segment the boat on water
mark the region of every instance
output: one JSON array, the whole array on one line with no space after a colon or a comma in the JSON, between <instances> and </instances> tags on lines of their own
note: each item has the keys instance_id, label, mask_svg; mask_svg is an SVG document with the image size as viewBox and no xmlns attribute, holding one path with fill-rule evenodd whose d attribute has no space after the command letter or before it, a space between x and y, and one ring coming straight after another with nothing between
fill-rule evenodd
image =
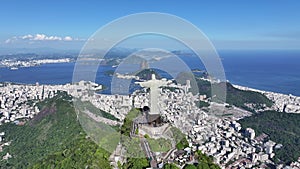
<instances>
[{"instance_id":1,"label":"boat on water","mask_svg":"<svg viewBox=\"0 0 300 169\"><path fill-rule=\"evenodd\" d=\"M12 67L9 69L14 70L18 70L18 67Z\"/></svg>"}]
</instances>

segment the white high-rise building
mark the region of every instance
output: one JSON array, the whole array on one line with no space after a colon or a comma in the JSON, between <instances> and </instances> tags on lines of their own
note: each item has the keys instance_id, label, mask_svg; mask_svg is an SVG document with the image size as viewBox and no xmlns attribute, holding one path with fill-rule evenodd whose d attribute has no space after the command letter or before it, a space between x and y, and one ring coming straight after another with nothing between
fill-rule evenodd
<instances>
[{"instance_id":1,"label":"white high-rise building","mask_svg":"<svg viewBox=\"0 0 300 169\"><path fill-rule=\"evenodd\" d=\"M255 137L255 131L251 128L246 128L245 132L246 136L247 136L251 139L254 139Z\"/></svg>"}]
</instances>

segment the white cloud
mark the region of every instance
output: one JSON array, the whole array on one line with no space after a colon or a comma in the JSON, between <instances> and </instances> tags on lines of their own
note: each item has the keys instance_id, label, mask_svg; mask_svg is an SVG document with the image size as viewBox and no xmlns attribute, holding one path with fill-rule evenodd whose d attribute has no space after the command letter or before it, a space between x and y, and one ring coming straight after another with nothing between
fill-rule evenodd
<instances>
[{"instance_id":1,"label":"white cloud","mask_svg":"<svg viewBox=\"0 0 300 169\"><path fill-rule=\"evenodd\" d=\"M7 44L12 42L12 40L10 39L8 39L4 42Z\"/></svg>"},{"instance_id":2,"label":"white cloud","mask_svg":"<svg viewBox=\"0 0 300 169\"><path fill-rule=\"evenodd\" d=\"M63 39L61 37L55 36L51 36L47 37L46 35L45 40L52 40L50 41L54 40L55 41L56 40L61 41Z\"/></svg>"},{"instance_id":3,"label":"white cloud","mask_svg":"<svg viewBox=\"0 0 300 169\"><path fill-rule=\"evenodd\" d=\"M8 44L12 43L18 39L16 36L13 37L6 40L5 41L6 44Z\"/></svg>"},{"instance_id":4,"label":"white cloud","mask_svg":"<svg viewBox=\"0 0 300 169\"><path fill-rule=\"evenodd\" d=\"M33 38L33 36L29 34L27 35L22 36L22 39L29 39Z\"/></svg>"},{"instance_id":5,"label":"white cloud","mask_svg":"<svg viewBox=\"0 0 300 169\"><path fill-rule=\"evenodd\" d=\"M37 34L31 39L29 40L45 40L46 36L45 34Z\"/></svg>"},{"instance_id":6,"label":"white cloud","mask_svg":"<svg viewBox=\"0 0 300 169\"><path fill-rule=\"evenodd\" d=\"M33 36L30 36L32 37L28 39L30 40L45 41L59 41L63 40L63 38L58 36L48 36L44 34L37 34Z\"/></svg>"},{"instance_id":7,"label":"white cloud","mask_svg":"<svg viewBox=\"0 0 300 169\"><path fill-rule=\"evenodd\" d=\"M33 35L29 34L27 35L16 37L17 36L8 39L4 42L7 43L12 43L19 40L20 41L51 41L85 41L84 39L74 38L70 36L60 37L62 36L57 36L53 35L49 36L45 34L37 34Z\"/></svg>"},{"instance_id":8,"label":"white cloud","mask_svg":"<svg viewBox=\"0 0 300 169\"><path fill-rule=\"evenodd\" d=\"M72 38L73 37L67 36L63 39L66 41L72 41L74 39Z\"/></svg>"}]
</instances>

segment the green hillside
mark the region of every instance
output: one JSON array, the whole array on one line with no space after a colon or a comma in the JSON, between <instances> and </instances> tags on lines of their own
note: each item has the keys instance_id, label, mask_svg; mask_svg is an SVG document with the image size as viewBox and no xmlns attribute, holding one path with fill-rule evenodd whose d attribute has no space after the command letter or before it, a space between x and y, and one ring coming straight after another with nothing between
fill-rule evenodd
<instances>
[{"instance_id":1,"label":"green hillside","mask_svg":"<svg viewBox=\"0 0 300 169\"><path fill-rule=\"evenodd\" d=\"M0 168L106 168L111 168L108 161L109 153L102 149L87 137L76 118L75 110L69 96L64 93L60 93L57 97L43 101L38 105L43 109L37 116L22 126L18 126L14 124L7 124L0 126L0 131L5 131L5 135L4 142L11 141L11 145L4 147L3 152L0 153L1 157L8 152L12 155L12 158L0 161Z\"/></svg>"},{"instance_id":2,"label":"green hillside","mask_svg":"<svg viewBox=\"0 0 300 169\"><path fill-rule=\"evenodd\" d=\"M264 133L268 135L272 141L274 141L283 145L282 149L275 149L275 156L276 162L281 162L277 159L283 160L281 161L285 163L296 161L300 155L300 114L295 114L287 113L272 111L267 111L265 112L259 113L249 117L239 120L243 128L251 127L256 131L257 135Z\"/></svg>"},{"instance_id":3,"label":"green hillside","mask_svg":"<svg viewBox=\"0 0 300 169\"><path fill-rule=\"evenodd\" d=\"M273 106L271 105L274 103L270 100L264 95L260 93L252 91L246 91L235 88L232 84L228 83L226 83L226 102L229 104L252 111L254 111L252 109L244 105L248 103L256 105L255 106L255 108L259 108L264 106L269 107ZM211 83L207 81L199 79L197 79L198 89L199 87L199 93L203 95L204 94L208 96L209 97L211 97ZM220 90L221 90L223 85L220 83L218 84L213 84L215 85L215 89Z\"/></svg>"},{"instance_id":4,"label":"green hillside","mask_svg":"<svg viewBox=\"0 0 300 169\"><path fill-rule=\"evenodd\" d=\"M247 91L241 90L236 88L231 84L229 82L212 83L206 80L201 79L204 77L207 77L207 73L203 71L202 72L201 74L197 74L197 72L192 73L190 72L184 72L180 73L176 79L177 82L184 85L186 80L190 80L191 84L191 87L190 92L195 93L196 92L211 98L212 96L212 85L214 88L214 101L219 102L224 102L223 94L225 89L226 91L226 103L251 111L256 111L253 109L258 109L264 107L271 107L273 103L271 100L270 100L264 95L260 93L252 91ZM196 104L200 107L206 107L208 106L204 103L198 103ZM244 104L253 104L254 107L249 107ZM225 83L226 83L226 90L225 87Z\"/></svg>"},{"instance_id":5,"label":"green hillside","mask_svg":"<svg viewBox=\"0 0 300 169\"><path fill-rule=\"evenodd\" d=\"M139 72L137 72L136 77L137 75L140 79L147 80L151 80L152 76L152 74L155 74L156 78L157 79L161 79L161 77L157 72L155 69L145 69Z\"/></svg>"}]
</instances>

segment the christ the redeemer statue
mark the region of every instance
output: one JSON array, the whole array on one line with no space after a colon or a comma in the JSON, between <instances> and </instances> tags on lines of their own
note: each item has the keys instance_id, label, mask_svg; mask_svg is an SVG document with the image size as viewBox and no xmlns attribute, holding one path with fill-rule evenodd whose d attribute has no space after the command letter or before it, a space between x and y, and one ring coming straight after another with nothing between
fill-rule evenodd
<instances>
[{"instance_id":1,"label":"christ the redeemer statue","mask_svg":"<svg viewBox=\"0 0 300 169\"><path fill-rule=\"evenodd\" d=\"M156 79L155 74L152 74L152 79L148 81L142 82L135 82L138 84L142 87L149 88L150 88L150 110L149 115L155 115L160 114L159 108L158 105L159 89L159 87L164 86L166 86L169 82L166 80L165 79L159 80Z\"/></svg>"}]
</instances>

